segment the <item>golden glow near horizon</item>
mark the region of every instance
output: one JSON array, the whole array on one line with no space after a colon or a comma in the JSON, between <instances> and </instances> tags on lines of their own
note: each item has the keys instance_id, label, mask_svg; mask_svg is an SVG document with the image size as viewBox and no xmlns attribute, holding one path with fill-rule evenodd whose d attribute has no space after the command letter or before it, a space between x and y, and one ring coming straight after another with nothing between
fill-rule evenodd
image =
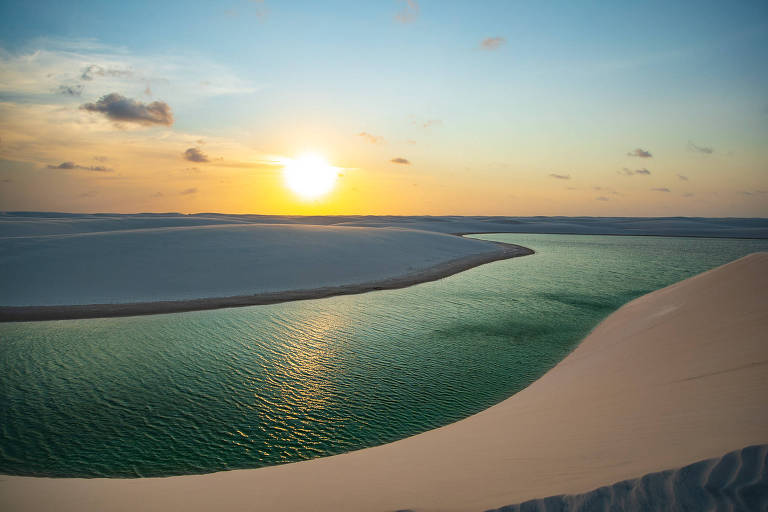
<instances>
[{"instance_id":1,"label":"golden glow near horizon","mask_svg":"<svg viewBox=\"0 0 768 512\"><path fill-rule=\"evenodd\" d=\"M305 154L296 159L287 159L283 161L284 165L283 172L284 182L288 188L303 199L315 199L328 193L333 189L338 177L338 169L330 165L322 156L315 154Z\"/></svg>"}]
</instances>

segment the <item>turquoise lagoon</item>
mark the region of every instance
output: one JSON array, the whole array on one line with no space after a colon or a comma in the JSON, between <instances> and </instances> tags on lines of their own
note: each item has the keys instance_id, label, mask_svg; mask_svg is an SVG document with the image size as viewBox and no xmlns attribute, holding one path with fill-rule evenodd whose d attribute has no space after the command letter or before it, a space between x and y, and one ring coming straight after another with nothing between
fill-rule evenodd
<instances>
[{"instance_id":1,"label":"turquoise lagoon","mask_svg":"<svg viewBox=\"0 0 768 512\"><path fill-rule=\"evenodd\" d=\"M479 238L516 243L537 250L537 255L492 263L437 281L403 289L263 306L141 317L0 324L0 473L43 476L124 477L176 475L265 466L330 455L389 442L445 425L487 408L521 390L566 356L593 327L623 304L639 296L756 251L768 251L768 240L510 234L475 235Z\"/></svg>"}]
</instances>

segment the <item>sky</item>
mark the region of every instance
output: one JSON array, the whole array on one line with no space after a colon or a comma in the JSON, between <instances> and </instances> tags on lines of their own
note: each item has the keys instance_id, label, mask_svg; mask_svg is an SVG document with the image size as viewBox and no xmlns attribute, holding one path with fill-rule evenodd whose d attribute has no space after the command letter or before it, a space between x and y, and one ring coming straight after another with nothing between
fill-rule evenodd
<instances>
[{"instance_id":1,"label":"sky","mask_svg":"<svg viewBox=\"0 0 768 512\"><path fill-rule=\"evenodd\" d=\"M244 213L291 214L695 216L768 217L768 4L764 1L477 1L377 0L365 1L189 0L184 2L10 1L0 2L0 211ZM328 192L309 198L286 185L284 166L308 154L326 160L336 179Z\"/></svg>"}]
</instances>

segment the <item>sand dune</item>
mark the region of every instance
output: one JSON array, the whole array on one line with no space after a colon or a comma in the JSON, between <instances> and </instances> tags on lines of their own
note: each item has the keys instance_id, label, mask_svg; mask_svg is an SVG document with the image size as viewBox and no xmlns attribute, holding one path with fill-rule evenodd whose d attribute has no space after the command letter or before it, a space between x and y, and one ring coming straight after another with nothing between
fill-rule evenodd
<instances>
[{"instance_id":1,"label":"sand dune","mask_svg":"<svg viewBox=\"0 0 768 512\"><path fill-rule=\"evenodd\" d=\"M768 380L765 376L768 365L768 253L758 253L632 301L601 323L573 353L531 386L507 400L463 421L390 444L332 457L274 467L191 476L124 480L3 477L0 483L0 509L9 510L111 511L116 510L285 510L384 511L388 510L441 511L485 510L547 496L584 493L598 487L715 457L747 446L768 444Z\"/></svg>"},{"instance_id":2,"label":"sand dune","mask_svg":"<svg viewBox=\"0 0 768 512\"><path fill-rule=\"evenodd\" d=\"M389 288L388 280L410 276L418 283L423 272L443 264L481 257L488 261L511 256L502 244L430 232L393 228L382 229L350 227L261 224L215 224L206 226L175 226L51 235L31 235L8 237L0 240L0 306L44 306L149 302L244 296L253 294L337 287L364 283ZM460 270L444 268L450 273Z\"/></svg>"},{"instance_id":3,"label":"sand dune","mask_svg":"<svg viewBox=\"0 0 768 512\"><path fill-rule=\"evenodd\" d=\"M489 232L637 235L762 238L768 238L768 220L759 218L639 217L540 217L464 216L378 216L356 215L323 216L249 215L206 213L187 215L175 213L157 214L79 214L28 212L0 213L0 237L79 233L166 227L183 227L226 224L277 224L376 227L393 227L455 234Z\"/></svg>"},{"instance_id":4,"label":"sand dune","mask_svg":"<svg viewBox=\"0 0 768 512\"><path fill-rule=\"evenodd\" d=\"M595 512L616 510L629 511L655 511L662 510L703 511L724 510L747 511L760 511L768 509L768 445L746 447L723 456L702 461L677 469L648 474L641 478L622 481L612 485L599 488L584 494L555 496L528 501L517 505L509 505L487 512L549 512L558 511L581 512Z\"/></svg>"}]
</instances>

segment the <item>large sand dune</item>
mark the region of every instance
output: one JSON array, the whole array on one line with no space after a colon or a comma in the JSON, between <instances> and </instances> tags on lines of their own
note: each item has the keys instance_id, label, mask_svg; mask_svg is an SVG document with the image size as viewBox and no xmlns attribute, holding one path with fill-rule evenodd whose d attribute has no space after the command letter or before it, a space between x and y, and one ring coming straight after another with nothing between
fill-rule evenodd
<instances>
[{"instance_id":1,"label":"large sand dune","mask_svg":"<svg viewBox=\"0 0 768 512\"><path fill-rule=\"evenodd\" d=\"M758 253L647 295L627 304L600 324L572 354L528 388L488 410L451 425L390 444L341 455L280 466L193 476L124 480L3 477L0 483L0 509L12 511L224 510L443 511L485 510L552 495L583 493L605 485L715 457L751 445L768 444L768 377L768 253Z\"/></svg>"},{"instance_id":2,"label":"large sand dune","mask_svg":"<svg viewBox=\"0 0 768 512\"><path fill-rule=\"evenodd\" d=\"M16 235L0 239L0 306L42 306L152 302L240 296L288 291L341 287L364 283L393 288L391 281L405 276L411 280L394 284L404 285L449 274L476 264L514 255L502 244L430 232L395 228L373 228L242 223L121 229L53 235ZM441 271L434 275L423 273L441 265Z\"/></svg>"}]
</instances>

